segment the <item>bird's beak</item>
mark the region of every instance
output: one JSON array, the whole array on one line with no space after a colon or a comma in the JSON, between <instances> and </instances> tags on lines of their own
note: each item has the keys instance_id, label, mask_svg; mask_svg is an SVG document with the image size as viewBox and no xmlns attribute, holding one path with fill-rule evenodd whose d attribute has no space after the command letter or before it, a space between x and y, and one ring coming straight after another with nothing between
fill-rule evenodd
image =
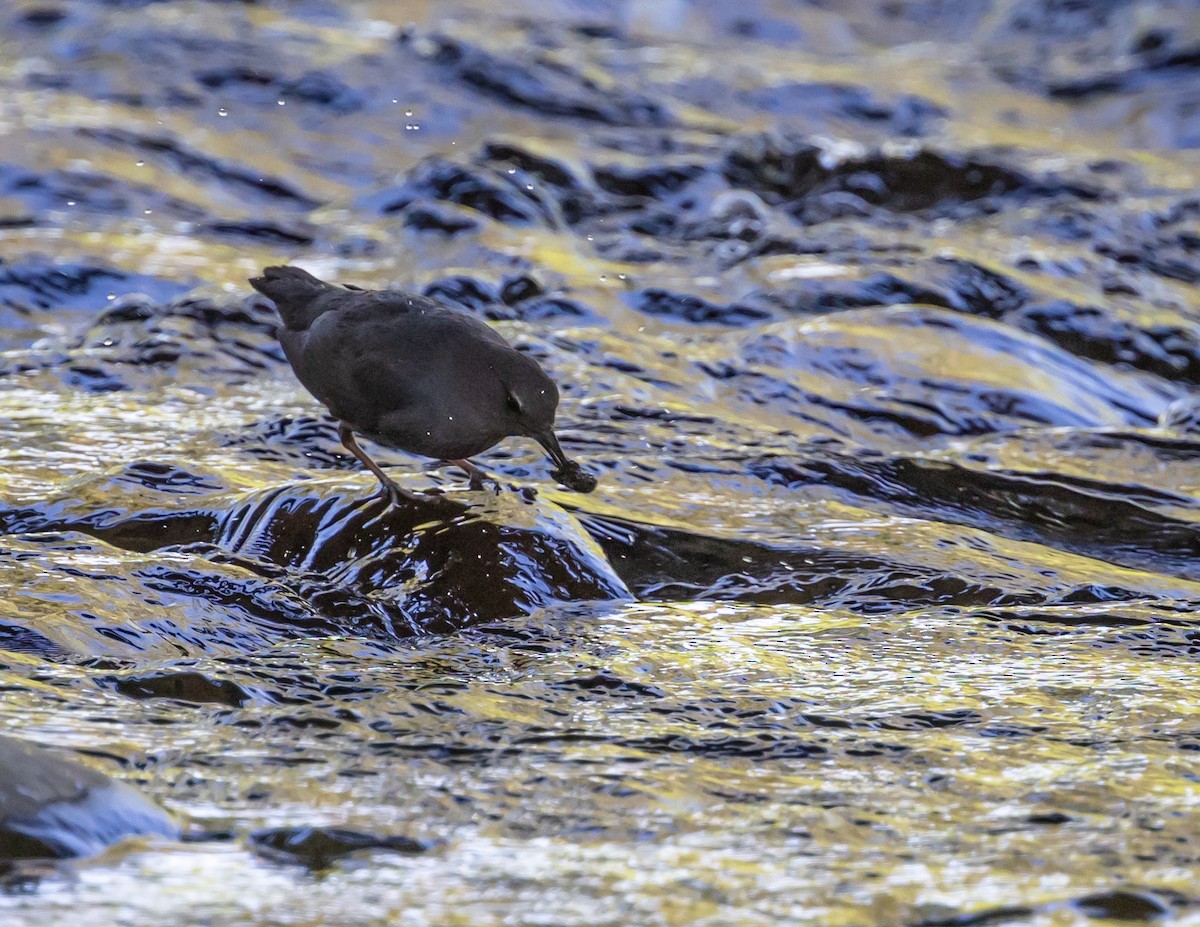
<instances>
[{"instance_id":1,"label":"bird's beak","mask_svg":"<svg viewBox=\"0 0 1200 927\"><path fill-rule=\"evenodd\" d=\"M548 429L544 432L533 436L545 449L557 467L552 474L563 485L576 492L589 493L597 487L597 478L583 469L579 464L569 459L563 451L552 429Z\"/></svg>"},{"instance_id":2,"label":"bird's beak","mask_svg":"<svg viewBox=\"0 0 1200 927\"><path fill-rule=\"evenodd\" d=\"M533 435L534 439L545 449L548 455L559 469L568 469L574 466L573 462L565 455L554 432L549 429L539 434Z\"/></svg>"}]
</instances>

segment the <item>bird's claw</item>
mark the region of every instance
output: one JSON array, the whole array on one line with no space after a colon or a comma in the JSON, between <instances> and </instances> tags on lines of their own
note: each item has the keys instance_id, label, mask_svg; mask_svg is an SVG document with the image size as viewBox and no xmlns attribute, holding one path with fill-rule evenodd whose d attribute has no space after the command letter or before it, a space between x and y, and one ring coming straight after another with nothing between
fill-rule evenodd
<instances>
[{"instance_id":1,"label":"bird's claw","mask_svg":"<svg viewBox=\"0 0 1200 927\"><path fill-rule=\"evenodd\" d=\"M471 491L482 491L490 489L498 496L501 492L503 487L498 480L486 475L480 471L474 471L469 474L468 486Z\"/></svg>"},{"instance_id":2,"label":"bird's claw","mask_svg":"<svg viewBox=\"0 0 1200 927\"><path fill-rule=\"evenodd\" d=\"M377 495L386 498L391 506L398 507L407 502L413 501L413 495L405 490L396 483L390 480L381 483L381 487Z\"/></svg>"}]
</instances>

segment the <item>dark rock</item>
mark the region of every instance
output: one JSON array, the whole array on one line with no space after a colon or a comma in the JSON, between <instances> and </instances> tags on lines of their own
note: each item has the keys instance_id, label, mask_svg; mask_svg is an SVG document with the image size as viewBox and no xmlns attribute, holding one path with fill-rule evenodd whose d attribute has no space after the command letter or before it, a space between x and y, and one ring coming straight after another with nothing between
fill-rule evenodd
<instances>
[{"instance_id":1,"label":"dark rock","mask_svg":"<svg viewBox=\"0 0 1200 927\"><path fill-rule=\"evenodd\" d=\"M55 215L65 212L82 215L91 213L112 216L144 215L147 210L156 215L187 221L197 221L206 217L202 207L163 193L152 187L85 170L65 169L36 170L12 164L0 164L0 197L21 203L38 216Z\"/></svg>"},{"instance_id":2,"label":"dark rock","mask_svg":"<svg viewBox=\"0 0 1200 927\"><path fill-rule=\"evenodd\" d=\"M226 680L216 680L201 672L185 672L156 673L115 677L101 677L96 681L110 686L122 694L138 700L157 698L167 699L192 704L220 704L232 707L240 707L251 702L251 695L236 683Z\"/></svg>"},{"instance_id":3,"label":"dark rock","mask_svg":"<svg viewBox=\"0 0 1200 927\"><path fill-rule=\"evenodd\" d=\"M553 216L546 206L514 183L512 179L487 167L461 165L438 155L425 160L411 170L402 184L365 198L359 205L387 214L400 212L428 201L446 201L473 209L498 221L510 224L553 224Z\"/></svg>"},{"instance_id":4,"label":"dark rock","mask_svg":"<svg viewBox=\"0 0 1200 927\"><path fill-rule=\"evenodd\" d=\"M478 222L459 213L450 208L445 208L432 204L415 204L400 210L401 221L407 227L426 232L439 232L448 236L454 236L462 233L476 230L479 226Z\"/></svg>"},{"instance_id":5,"label":"dark rock","mask_svg":"<svg viewBox=\"0 0 1200 927\"><path fill-rule=\"evenodd\" d=\"M782 137L763 136L742 141L728 153L723 170L730 184L758 193L768 203L785 205L800 221L820 221L832 217L828 210L849 195L868 207L896 213L925 212L951 215L979 213L1005 201L1062 195L1093 199L1101 194L1084 186L1052 178L1039 180L1013 169L970 156L924 149L909 155L874 154L865 158L847 158L827 166L822 150L804 141ZM851 214L867 215L860 208Z\"/></svg>"},{"instance_id":6,"label":"dark rock","mask_svg":"<svg viewBox=\"0 0 1200 927\"><path fill-rule=\"evenodd\" d=\"M771 314L767 311L752 306L735 304L724 306L716 305L694 295L675 293L660 289L646 289L630 295L629 300L635 308L650 315L669 318L696 324L746 325L769 319Z\"/></svg>"},{"instance_id":7,"label":"dark rock","mask_svg":"<svg viewBox=\"0 0 1200 927\"><path fill-rule=\"evenodd\" d=\"M511 305L522 302L543 294L544 290L537 280L530 276L522 274L518 276L507 278L503 281L500 292L500 297L504 303Z\"/></svg>"},{"instance_id":8,"label":"dark rock","mask_svg":"<svg viewBox=\"0 0 1200 927\"><path fill-rule=\"evenodd\" d=\"M443 279L430 284L424 290L424 295L456 308L461 308L472 314L495 320L513 317L493 285L466 275L460 275Z\"/></svg>"},{"instance_id":9,"label":"dark rock","mask_svg":"<svg viewBox=\"0 0 1200 927\"><path fill-rule=\"evenodd\" d=\"M624 197L636 197L650 199L659 199L674 193L705 172L703 165L688 165L633 168L615 165L593 168L593 175L598 186L606 192Z\"/></svg>"},{"instance_id":10,"label":"dark rock","mask_svg":"<svg viewBox=\"0 0 1200 927\"><path fill-rule=\"evenodd\" d=\"M1200 435L1200 397L1192 395L1177 400L1169 405L1160 416L1158 423L1160 427L1191 435Z\"/></svg>"},{"instance_id":11,"label":"dark rock","mask_svg":"<svg viewBox=\"0 0 1200 927\"><path fill-rule=\"evenodd\" d=\"M289 181L265 175L261 169L255 169L218 159L204 152L194 150L171 136L151 136L120 128L80 128L77 132L88 138L158 159L174 170L186 175L197 175L211 180L242 197L306 210L321 205L319 201L304 194Z\"/></svg>"},{"instance_id":12,"label":"dark rock","mask_svg":"<svg viewBox=\"0 0 1200 927\"><path fill-rule=\"evenodd\" d=\"M1168 916L1172 910L1162 901L1149 893L1127 890L1111 890L1091 894L1077 900L1073 905L1083 913L1093 918L1131 922L1142 922L1155 920Z\"/></svg>"},{"instance_id":13,"label":"dark rock","mask_svg":"<svg viewBox=\"0 0 1200 927\"><path fill-rule=\"evenodd\" d=\"M523 107L545 116L568 117L620 126L663 126L671 123L671 117L661 104L637 93L614 86L599 86L591 79L550 58L534 54L520 60L505 58L453 37L435 34L425 39L430 49L425 56L453 79L476 91L507 103Z\"/></svg>"},{"instance_id":14,"label":"dark rock","mask_svg":"<svg viewBox=\"0 0 1200 927\"><path fill-rule=\"evenodd\" d=\"M141 834L177 838L179 829L164 812L131 787L67 757L17 739L0 736L0 860L43 857L61 858L91 855L124 838Z\"/></svg>"},{"instance_id":15,"label":"dark rock","mask_svg":"<svg viewBox=\"0 0 1200 927\"><path fill-rule=\"evenodd\" d=\"M81 335L64 340L62 349L28 353L19 362L0 363L0 376L40 370L59 375L69 385L93 392L150 388L169 379L185 379L199 386L213 381L226 383L253 378L284 360L274 334L278 322L274 312L263 299L251 298L239 305L220 305L207 299L187 298L163 305L137 293L112 302Z\"/></svg>"},{"instance_id":16,"label":"dark rock","mask_svg":"<svg viewBox=\"0 0 1200 927\"><path fill-rule=\"evenodd\" d=\"M403 637L417 632L449 632L480 623L525 615L555 602L622 599L629 594L606 560L571 518L551 504L529 503L512 491L467 504L449 495L429 495L427 505L397 507L365 493L362 481L350 484L310 481L285 490L273 490L251 496L225 515L212 555L274 579L317 607L322 614L362 633Z\"/></svg>"},{"instance_id":17,"label":"dark rock","mask_svg":"<svg viewBox=\"0 0 1200 927\"><path fill-rule=\"evenodd\" d=\"M921 96L906 94L891 100L880 99L863 87L842 84L795 82L751 89L738 94L739 99L752 107L783 116L804 116L822 123L831 118L847 119L884 127L898 136L922 136L932 131L936 123L947 116L946 110Z\"/></svg>"},{"instance_id":18,"label":"dark rock","mask_svg":"<svg viewBox=\"0 0 1200 927\"><path fill-rule=\"evenodd\" d=\"M244 238L270 245L311 245L315 239L315 232L312 227L302 223L284 224L279 222L244 220L236 221L217 221L204 223L199 227L200 231L222 237Z\"/></svg>"},{"instance_id":19,"label":"dark rock","mask_svg":"<svg viewBox=\"0 0 1200 927\"><path fill-rule=\"evenodd\" d=\"M109 307L116 298L138 293L151 300L163 302L178 296L190 288L188 284L140 274L130 273L100 265L53 262L42 258L33 258L17 263L0 262L0 330L8 329L7 343L27 343L43 335L55 333L69 315L77 313L79 322L84 322L91 316Z\"/></svg>"},{"instance_id":20,"label":"dark rock","mask_svg":"<svg viewBox=\"0 0 1200 927\"><path fill-rule=\"evenodd\" d=\"M257 852L269 859L301 865L313 871L326 870L333 863L353 853L368 850L380 850L410 855L420 854L432 849L433 843L402 836L380 836L339 828L317 827L294 827L258 831L251 835L251 843Z\"/></svg>"},{"instance_id":21,"label":"dark rock","mask_svg":"<svg viewBox=\"0 0 1200 927\"><path fill-rule=\"evenodd\" d=\"M837 486L862 499L888 500L909 515L920 511L1015 538L1051 540L1058 547L1134 568L1170 571L1181 576L1200 579L1194 564L1200 555L1200 528L1188 521L1172 517L1161 509L1187 502L1182 496L1152 492L1141 487L1060 475L1049 481L1037 473L1022 473L911 458L865 458L826 452L809 454L802 464L768 459L752 469L761 477L797 488L807 485ZM1088 453L1084 440L1077 439L1076 453Z\"/></svg>"}]
</instances>

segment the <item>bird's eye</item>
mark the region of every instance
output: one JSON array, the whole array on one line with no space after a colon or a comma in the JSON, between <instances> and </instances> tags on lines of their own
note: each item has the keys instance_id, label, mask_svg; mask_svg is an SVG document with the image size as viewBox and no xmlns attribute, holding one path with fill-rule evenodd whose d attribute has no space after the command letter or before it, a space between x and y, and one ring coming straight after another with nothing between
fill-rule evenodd
<instances>
[{"instance_id":1,"label":"bird's eye","mask_svg":"<svg viewBox=\"0 0 1200 927\"><path fill-rule=\"evenodd\" d=\"M518 397L512 393L508 393L507 398L508 409L520 415L523 411L522 405Z\"/></svg>"}]
</instances>

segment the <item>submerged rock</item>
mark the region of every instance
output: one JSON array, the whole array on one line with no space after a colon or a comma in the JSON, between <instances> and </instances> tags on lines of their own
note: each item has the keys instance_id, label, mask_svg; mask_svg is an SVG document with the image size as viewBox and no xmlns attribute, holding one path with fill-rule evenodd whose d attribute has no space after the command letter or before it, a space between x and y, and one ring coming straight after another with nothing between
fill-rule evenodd
<instances>
[{"instance_id":1,"label":"submerged rock","mask_svg":"<svg viewBox=\"0 0 1200 927\"><path fill-rule=\"evenodd\" d=\"M313 479L251 493L211 491L214 473L187 479L180 468L168 468L167 479L146 480L146 466L135 464L73 485L60 497L0 512L0 526L11 532L8 549L0 553L0 579L24 591L25 608L0 620L0 641L25 652L125 655L245 653L291 637L345 635L395 640L426 632L442 633L526 615L557 602L629 599L629 592L594 541L566 511L525 491L428 494L422 502L395 506L376 495L369 474ZM65 595L72 603L64 612L59 605ZM198 479L209 491L196 492Z\"/></svg>"},{"instance_id":2,"label":"submerged rock","mask_svg":"<svg viewBox=\"0 0 1200 927\"><path fill-rule=\"evenodd\" d=\"M625 599L630 595L598 546L565 510L518 492L429 495L427 504L396 506L364 492L361 481L315 481L250 495L224 517L215 540L213 558L226 559L290 586L328 617L356 623L372 615L389 634L453 631L476 624L527 614L556 602Z\"/></svg>"},{"instance_id":3,"label":"submerged rock","mask_svg":"<svg viewBox=\"0 0 1200 927\"><path fill-rule=\"evenodd\" d=\"M381 836L340 828L316 827L290 827L258 831L250 836L253 848L266 858L281 862L298 864L315 871L327 870L335 862L356 852L367 850L383 850L408 855L421 854L430 849L433 844L405 836Z\"/></svg>"},{"instance_id":4,"label":"submerged rock","mask_svg":"<svg viewBox=\"0 0 1200 927\"><path fill-rule=\"evenodd\" d=\"M63 858L92 855L128 836L143 835L178 836L179 829L167 814L131 787L71 759L14 738L0 737L0 860L44 857Z\"/></svg>"}]
</instances>

